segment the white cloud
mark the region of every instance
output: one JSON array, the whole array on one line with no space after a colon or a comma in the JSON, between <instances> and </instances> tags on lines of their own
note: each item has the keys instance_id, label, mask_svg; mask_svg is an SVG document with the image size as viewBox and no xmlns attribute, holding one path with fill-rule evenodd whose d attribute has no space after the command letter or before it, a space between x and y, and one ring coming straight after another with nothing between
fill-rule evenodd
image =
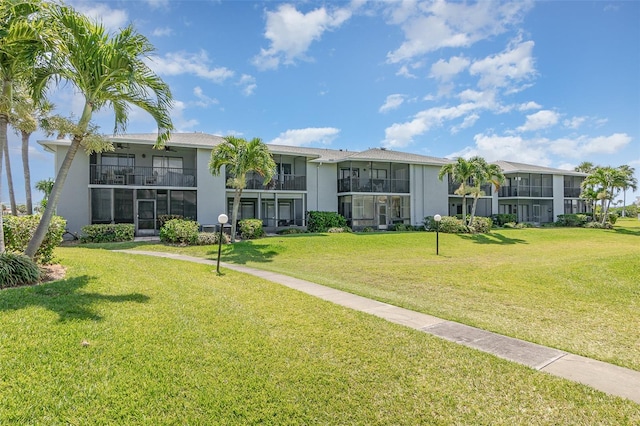
<instances>
[{"instance_id":1,"label":"white cloud","mask_svg":"<svg viewBox=\"0 0 640 426\"><path fill-rule=\"evenodd\" d=\"M218 104L219 102L217 99L206 96L203 91L201 87L197 86L193 88L193 91L194 95L199 99L196 103L197 106L203 107L207 107L210 105L214 104Z\"/></svg>"},{"instance_id":2,"label":"white cloud","mask_svg":"<svg viewBox=\"0 0 640 426\"><path fill-rule=\"evenodd\" d=\"M252 95L257 87L256 81L254 77L247 74L243 74L237 84L243 88L242 91L245 96L249 96Z\"/></svg>"},{"instance_id":3,"label":"white cloud","mask_svg":"<svg viewBox=\"0 0 640 426\"><path fill-rule=\"evenodd\" d=\"M409 1L396 3L391 6L389 24L400 24L405 35L405 40L399 48L387 54L387 62L392 63L397 63L446 47L468 47L480 40L503 33L521 21L524 15L534 4L530 1L520 1L509 3L500 3L492 1L481 1L470 4L458 2L447 3L443 1L438 1L418 3Z\"/></svg>"},{"instance_id":4,"label":"white cloud","mask_svg":"<svg viewBox=\"0 0 640 426\"><path fill-rule=\"evenodd\" d=\"M200 123L195 119L188 119L184 117L184 112L188 106L184 102L176 100L174 100L174 104L171 113L171 117L175 128L175 132L184 132L193 131Z\"/></svg>"},{"instance_id":5,"label":"white cloud","mask_svg":"<svg viewBox=\"0 0 640 426\"><path fill-rule=\"evenodd\" d=\"M379 108L379 112L384 113L388 111L396 109L402 105L405 99L405 95L399 94L394 94L387 96L385 103Z\"/></svg>"},{"instance_id":6,"label":"white cloud","mask_svg":"<svg viewBox=\"0 0 640 426\"><path fill-rule=\"evenodd\" d=\"M518 106L518 110L521 111L526 111L536 109L540 109L543 107L542 106L533 101L529 101L529 102L521 104Z\"/></svg>"},{"instance_id":7,"label":"white cloud","mask_svg":"<svg viewBox=\"0 0 640 426\"><path fill-rule=\"evenodd\" d=\"M517 128L518 131L531 131L543 129L551 127L558 123L559 119L559 114L553 111L547 110L542 110L527 116L526 121L524 125Z\"/></svg>"},{"instance_id":8,"label":"white cloud","mask_svg":"<svg viewBox=\"0 0 640 426\"><path fill-rule=\"evenodd\" d=\"M152 35L158 37L165 37L173 35L174 33L173 29L169 27L158 27L160 28L156 28L152 31Z\"/></svg>"},{"instance_id":9,"label":"white cloud","mask_svg":"<svg viewBox=\"0 0 640 426\"><path fill-rule=\"evenodd\" d=\"M101 22L108 31L112 32L124 27L129 23L129 19L127 11L123 9L113 9L104 3L84 2L73 2L71 5L79 12L87 16L94 21Z\"/></svg>"},{"instance_id":10,"label":"white cloud","mask_svg":"<svg viewBox=\"0 0 640 426\"><path fill-rule=\"evenodd\" d=\"M154 9L167 9L169 6L169 0L145 0L146 3Z\"/></svg>"},{"instance_id":11,"label":"white cloud","mask_svg":"<svg viewBox=\"0 0 640 426\"><path fill-rule=\"evenodd\" d=\"M463 121L460 125L451 127L451 133L454 134L458 132L463 129L467 128L472 127L475 123L480 117L476 112L465 117Z\"/></svg>"},{"instance_id":12,"label":"white cloud","mask_svg":"<svg viewBox=\"0 0 640 426\"><path fill-rule=\"evenodd\" d=\"M150 59L149 65L158 75L168 75L172 76L186 74L194 75L217 83L221 83L225 80L233 76L234 72L225 67L221 67L209 68L209 59L206 51L201 51L197 54L183 52L176 52L168 53L163 57L156 56Z\"/></svg>"},{"instance_id":13,"label":"white cloud","mask_svg":"<svg viewBox=\"0 0 640 426\"><path fill-rule=\"evenodd\" d=\"M505 160L546 166L550 164L550 160L547 154L547 143L546 139L525 139L520 136L500 136L493 134L478 134L474 136L475 146L475 155L479 155L483 157L488 161Z\"/></svg>"},{"instance_id":14,"label":"white cloud","mask_svg":"<svg viewBox=\"0 0 640 426\"><path fill-rule=\"evenodd\" d=\"M476 104L470 102L451 107L436 107L422 111L416 114L412 120L404 123L395 123L385 129L385 138L382 142L382 146L390 148L402 148L407 146L413 142L413 138L423 134L434 127L439 126L445 121L453 120L473 113L476 108L478 108Z\"/></svg>"},{"instance_id":15,"label":"white cloud","mask_svg":"<svg viewBox=\"0 0 640 426\"><path fill-rule=\"evenodd\" d=\"M292 64L297 59L306 59L306 53L312 42L320 39L325 31L329 31L338 28L351 17L352 11L348 8L338 8L331 10L324 7L318 8L307 13L299 12L293 4L281 4L276 11L267 11L266 26L264 35L270 42L270 48L261 50L253 60L254 65L263 70L277 68L281 62L285 64Z\"/></svg>"},{"instance_id":16,"label":"white cloud","mask_svg":"<svg viewBox=\"0 0 640 426\"><path fill-rule=\"evenodd\" d=\"M563 125L566 127L573 129L577 129L582 126L587 119L588 118L583 116L581 117L572 117L571 119L567 119L563 121Z\"/></svg>"},{"instance_id":17,"label":"white cloud","mask_svg":"<svg viewBox=\"0 0 640 426\"><path fill-rule=\"evenodd\" d=\"M411 73L406 65L403 65L396 73L397 76L402 76L408 78L417 78L417 76Z\"/></svg>"},{"instance_id":18,"label":"white cloud","mask_svg":"<svg viewBox=\"0 0 640 426\"><path fill-rule=\"evenodd\" d=\"M534 41L518 42L508 47L504 52L490 56L475 62L470 67L470 75L479 75L480 79L477 85L481 88L502 87L507 87L515 83L532 78L535 74L534 62L532 52L534 45Z\"/></svg>"},{"instance_id":19,"label":"white cloud","mask_svg":"<svg viewBox=\"0 0 640 426\"><path fill-rule=\"evenodd\" d=\"M282 133L276 138L269 142L271 144L294 146L308 146L317 143L328 145L335 139L340 131L340 129L329 127L322 128L314 128L296 129L288 130Z\"/></svg>"},{"instance_id":20,"label":"white cloud","mask_svg":"<svg viewBox=\"0 0 640 426\"><path fill-rule=\"evenodd\" d=\"M431 72L430 76L443 81L447 81L467 68L470 64L470 60L462 56L450 57L449 62L441 59L431 66Z\"/></svg>"}]
</instances>

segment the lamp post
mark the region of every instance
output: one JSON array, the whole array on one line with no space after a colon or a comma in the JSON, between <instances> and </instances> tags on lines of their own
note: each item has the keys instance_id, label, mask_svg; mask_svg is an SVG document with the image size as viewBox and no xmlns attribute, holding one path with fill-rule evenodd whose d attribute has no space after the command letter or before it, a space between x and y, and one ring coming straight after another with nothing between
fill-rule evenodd
<instances>
[{"instance_id":1,"label":"lamp post","mask_svg":"<svg viewBox=\"0 0 640 426\"><path fill-rule=\"evenodd\" d=\"M441 220L441 215L437 214L433 218L436 223L436 254L439 255L439 224Z\"/></svg>"},{"instance_id":2,"label":"lamp post","mask_svg":"<svg viewBox=\"0 0 640 426\"><path fill-rule=\"evenodd\" d=\"M219 242L219 247L217 261L217 275L221 275L220 268L220 264L221 250L223 235L223 231L224 223L225 225L228 221L228 216L225 214L220 214L218 217L219 227L220 225Z\"/></svg>"}]
</instances>

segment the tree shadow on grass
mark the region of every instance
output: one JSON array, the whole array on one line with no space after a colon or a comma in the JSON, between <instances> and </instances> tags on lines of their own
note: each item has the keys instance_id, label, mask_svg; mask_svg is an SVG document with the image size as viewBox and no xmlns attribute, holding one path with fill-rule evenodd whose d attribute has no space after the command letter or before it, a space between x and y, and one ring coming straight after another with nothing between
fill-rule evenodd
<instances>
[{"instance_id":1,"label":"tree shadow on grass","mask_svg":"<svg viewBox=\"0 0 640 426\"><path fill-rule=\"evenodd\" d=\"M458 234L459 237L466 240L471 241L477 244L495 244L499 245L522 244L529 244L526 240L514 238L509 238L501 234L492 233L490 234L476 234L472 235L466 234Z\"/></svg>"},{"instance_id":2,"label":"tree shadow on grass","mask_svg":"<svg viewBox=\"0 0 640 426\"><path fill-rule=\"evenodd\" d=\"M264 263L269 262L279 253L277 251L272 249L272 247L256 245L249 241L245 242L237 242L233 244L228 244L223 246L222 251L221 261L237 264L245 264L248 262ZM208 258L212 260L217 260L218 252L218 246L215 246L215 248L207 252Z\"/></svg>"},{"instance_id":3,"label":"tree shadow on grass","mask_svg":"<svg viewBox=\"0 0 640 426\"><path fill-rule=\"evenodd\" d=\"M627 228L618 228L614 227L613 231L620 234L625 235L640 236L640 229L634 230Z\"/></svg>"},{"instance_id":4,"label":"tree shadow on grass","mask_svg":"<svg viewBox=\"0 0 640 426\"><path fill-rule=\"evenodd\" d=\"M58 314L60 322L75 320L84 320L99 321L103 318L91 309L91 306L97 303L108 302L118 303L127 302L146 303L150 298L144 294L135 293L120 295L107 295L96 293L85 293L80 290L89 283L92 277L86 276L76 277L39 285L5 289L0 292L0 311L18 310L33 307L42 307Z\"/></svg>"}]
</instances>

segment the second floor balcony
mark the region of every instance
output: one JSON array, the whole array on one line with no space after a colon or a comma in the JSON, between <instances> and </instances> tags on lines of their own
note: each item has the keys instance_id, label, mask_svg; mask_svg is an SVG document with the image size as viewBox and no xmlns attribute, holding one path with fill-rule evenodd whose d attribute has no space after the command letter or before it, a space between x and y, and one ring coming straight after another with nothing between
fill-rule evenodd
<instances>
[{"instance_id":1,"label":"second floor balcony","mask_svg":"<svg viewBox=\"0 0 640 426\"><path fill-rule=\"evenodd\" d=\"M90 178L89 183L95 185L110 185L143 186L182 187L196 187L197 183L195 178L197 170L193 169L162 167L127 167L94 165L90 165Z\"/></svg>"},{"instance_id":2,"label":"second floor balcony","mask_svg":"<svg viewBox=\"0 0 640 426\"><path fill-rule=\"evenodd\" d=\"M365 192L388 193L409 193L409 179L379 179L357 178L343 178L338 180L338 192Z\"/></svg>"},{"instance_id":3,"label":"second floor balcony","mask_svg":"<svg viewBox=\"0 0 640 426\"><path fill-rule=\"evenodd\" d=\"M549 187L529 186L522 185L520 186L507 186L499 188L499 197L531 197L535 198L540 197L553 197L553 188Z\"/></svg>"},{"instance_id":4,"label":"second floor balcony","mask_svg":"<svg viewBox=\"0 0 640 426\"><path fill-rule=\"evenodd\" d=\"M245 189L256 190L275 190L294 191L292 190L301 191L306 190L306 175L286 174L276 174L265 186L264 182L264 178L257 173L248 173L246 177L246 185ZM228 183L226 188L232 188ZM231 176L227 176L227 182Z\"/></svg>"}]
</instances>

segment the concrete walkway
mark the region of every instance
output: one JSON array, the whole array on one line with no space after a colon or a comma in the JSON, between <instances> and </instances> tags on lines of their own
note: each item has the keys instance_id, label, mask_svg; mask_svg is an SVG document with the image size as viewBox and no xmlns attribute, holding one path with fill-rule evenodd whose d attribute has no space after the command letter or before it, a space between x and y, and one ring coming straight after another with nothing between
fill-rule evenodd
<instances>
[{"instance_id":1,"label":"concrete walkway","mask_svg":"<svg viewBox=\"0 0 640 426\"><path fill-rule=\"evenodd\" d=\"M233 264L221 263L224 268L253 275L337 304L374 315L394 323L402 325L440 337L450 341L493 354L501 358L516 362L544 372L587 385L607 393L629 399L640 404L640 372L513 338L387 304L303 280L276 273ZM119 250L127 253L162 257L216 266L216 262L211 260L176 254L134 250Z\"/></svg>"}]
</instances>

